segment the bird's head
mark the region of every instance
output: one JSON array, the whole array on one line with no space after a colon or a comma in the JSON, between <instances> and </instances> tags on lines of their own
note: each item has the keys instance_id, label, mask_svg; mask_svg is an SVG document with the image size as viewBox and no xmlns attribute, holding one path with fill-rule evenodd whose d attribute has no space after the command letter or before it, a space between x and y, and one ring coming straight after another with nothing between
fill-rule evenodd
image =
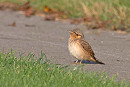
<instances>
[{"instance_id":1,"label":"bird's head","mask_svg":"<svg viewBox=\"0 0 130 87\"><path fill-rule=\"evenodd\" d=\"M84 37L83 33L78 29L73 29L75 30L71 30L69 31L70 35L70 38L73 39L83 39Z\"/></svg>"}]
</instances>

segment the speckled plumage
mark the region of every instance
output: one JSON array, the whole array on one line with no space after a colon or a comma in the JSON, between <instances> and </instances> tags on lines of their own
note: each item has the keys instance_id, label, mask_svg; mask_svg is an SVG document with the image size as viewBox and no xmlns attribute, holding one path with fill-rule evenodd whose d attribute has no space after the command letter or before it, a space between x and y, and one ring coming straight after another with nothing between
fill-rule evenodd
<instances>
[{"instance_id":1,"label":"speckled plumage","mask_svg":"<svg viewBox=\"0 0 130 87\"><path fill-rule=\"evenodd\" d=\"M86 60L96 62L101 64L105 64L101 62L96 59L94 55L95 55L91 47L88 42L87 43L84 39L84 37L83 33L82 33L77 29L73 29L75 30L70 31L70 37L68 43L68 48L71 54L78 59L76 62L77 64L78 60L81 60L80 64L82 61L82 60Z\"/></svg>"}]
</instances>

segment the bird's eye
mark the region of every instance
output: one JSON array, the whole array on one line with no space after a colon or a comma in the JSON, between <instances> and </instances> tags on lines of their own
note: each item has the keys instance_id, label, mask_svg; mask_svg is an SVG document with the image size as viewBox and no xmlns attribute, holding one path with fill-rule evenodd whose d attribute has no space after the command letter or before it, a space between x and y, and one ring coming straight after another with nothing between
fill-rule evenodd
<instances>
[{"instance_id":1,"label":"bird's eye","mask_svg":"<svg viewBox=\"0 0 130 87\"><path fill-rule=\"evenodd\" d=\"M75 32L74 33L78 36L80 35Z\"/></svg>"}]
</instances>

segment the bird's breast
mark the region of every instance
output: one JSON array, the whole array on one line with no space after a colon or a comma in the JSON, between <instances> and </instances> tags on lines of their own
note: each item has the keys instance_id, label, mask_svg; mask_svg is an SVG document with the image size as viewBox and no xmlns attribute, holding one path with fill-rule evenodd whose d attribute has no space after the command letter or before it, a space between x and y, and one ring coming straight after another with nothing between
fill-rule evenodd
<instances>
[{"instance_id":1,"label":"bird's breast","mask_svg":"<svg viewBox=\"0 0 130 87\"><path fill-rule=\"evenodd\" d=\"M69 42L68 46L70 53L74 56L79 59L82 59L82 55L83 57L82 53L83 55L82 49L79 43L75 41L71 41L73 42Z\"/></svg>"}]
</instances>

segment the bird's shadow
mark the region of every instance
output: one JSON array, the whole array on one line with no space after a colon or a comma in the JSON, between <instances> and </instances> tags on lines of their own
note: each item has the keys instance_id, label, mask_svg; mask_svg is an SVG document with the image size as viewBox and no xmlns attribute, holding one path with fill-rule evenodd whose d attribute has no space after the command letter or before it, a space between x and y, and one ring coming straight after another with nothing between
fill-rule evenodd
<instances>
[{"instance_id":1,"label":"bird's shadow","mask_svg":"<svg viewBox=\"0 0 130 87\"><path fill-rule=\"evenodd\" d=\"M92 61L90 61L86 60L82 60L82 62L80 63L85 64L100 64ZM79 64L81 60L78 60L78 62ZM74 63L76 62L75 60Z\"/></svg>"}]
</instances>

